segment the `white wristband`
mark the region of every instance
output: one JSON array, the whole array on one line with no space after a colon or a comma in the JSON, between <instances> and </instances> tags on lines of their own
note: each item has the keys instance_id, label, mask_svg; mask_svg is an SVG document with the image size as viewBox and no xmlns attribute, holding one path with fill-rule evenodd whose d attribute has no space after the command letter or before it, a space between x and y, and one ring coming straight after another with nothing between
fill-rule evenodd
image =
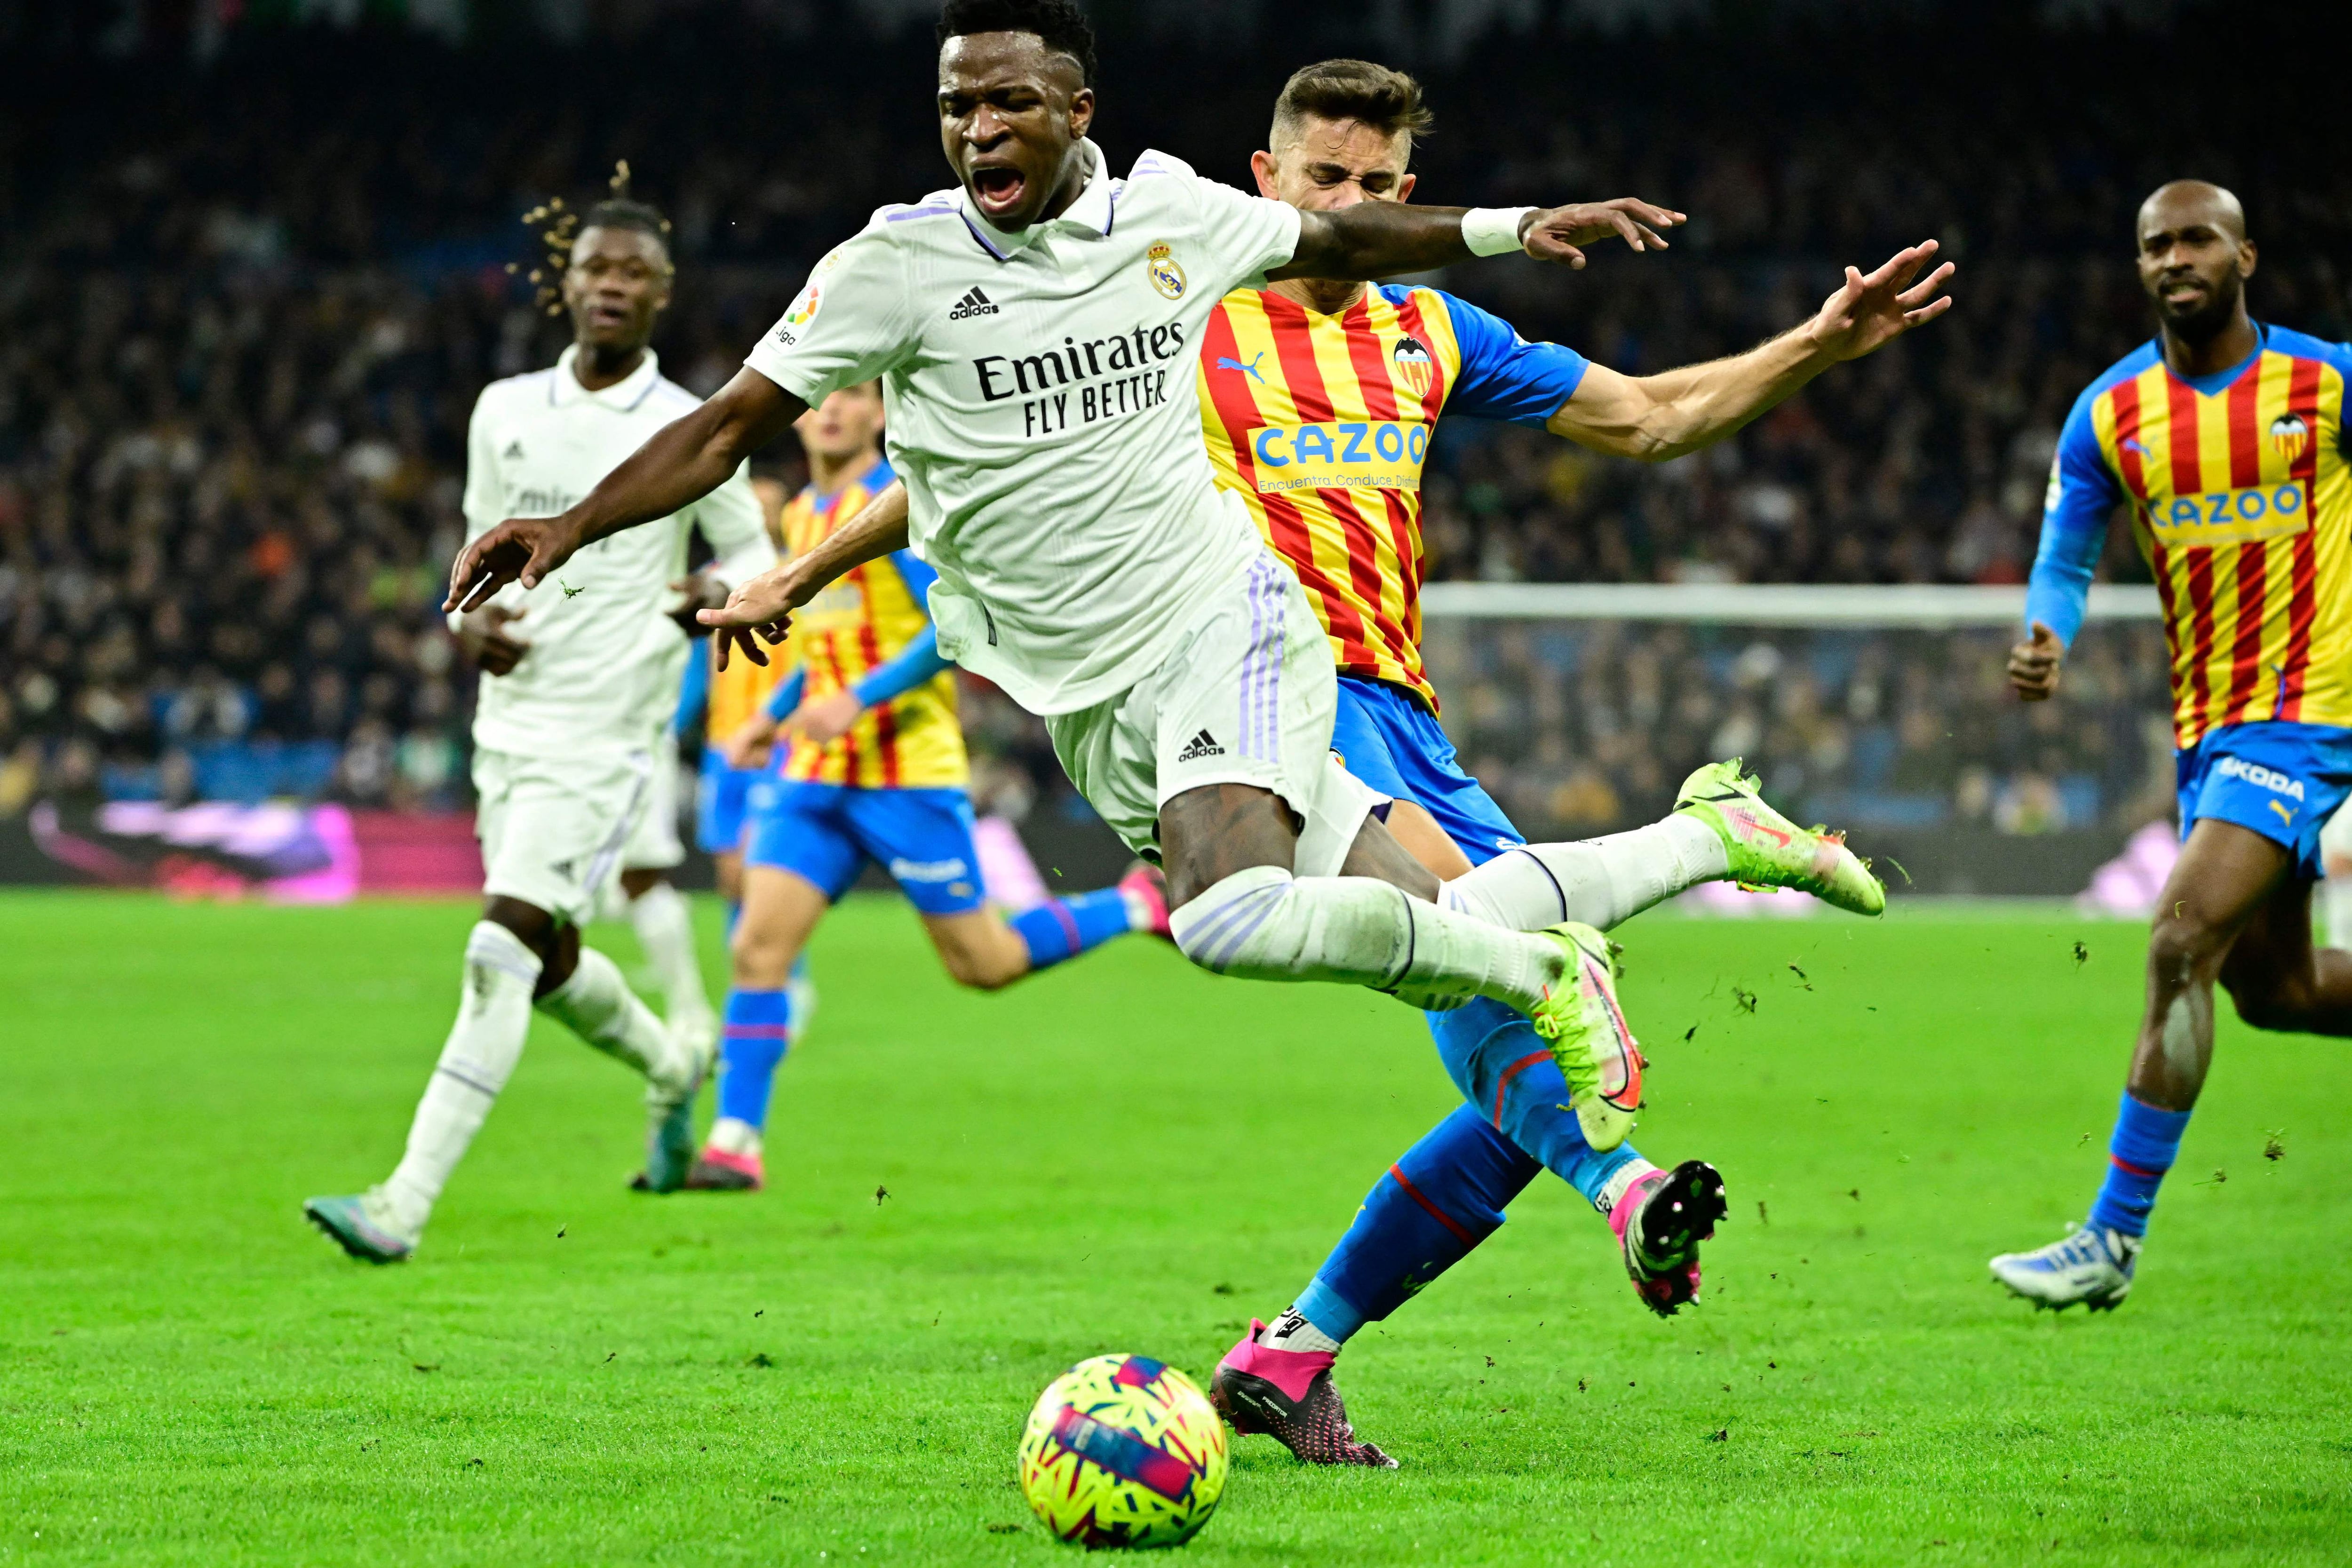
<instances>
[{"instance_id":1,"label":"white wristband","mask_svg":"<svg viewBox=\"0 0 2352 1568\"><path fill-rule=\"evenodd\" d=\"M1461 238L1475 256L1486 257L1520 251L1523 247L1519 234L1521 221L1537 208L1525 206L1509 208L1475 208L1465 211L1461 221Z\"/></svg>"}]
</instances>

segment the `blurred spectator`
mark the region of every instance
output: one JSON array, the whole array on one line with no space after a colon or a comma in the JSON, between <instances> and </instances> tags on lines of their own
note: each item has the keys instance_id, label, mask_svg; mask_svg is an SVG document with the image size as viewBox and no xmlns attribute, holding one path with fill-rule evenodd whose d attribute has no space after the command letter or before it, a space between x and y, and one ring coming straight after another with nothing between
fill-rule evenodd
<instances>
[{"instance_id":1,"label":"blurred spectator","mask_svg":"<svg viewBox=\"0 0 2352 1568\"><path fill-rule=\"evenodd\" d=\"M466 419L483 383L551 362L563 335L531 300L537 246L515 216L550 195L594 195L618 157L675 216L681 290L656 343L667 374L706 393L723 382L817 257L877 205L947 183L923 100L931 68L927 26L876 33L817 7L620 7L605 25L661 30L551 50L543 39L457 48L412 33L235 26L119 58L0 48L0 145L41 151L0 168L0 810L47 790L320 790L361 804L462 805L472 679L439 623L440 581L457 542ZM2029 564L2055 432L2077 390L2148 330L2127 262L2132 207L2160 179L2193 170L2236 184L2264 245L2258 313L2340 338L2346 171L2305 151L2330 140L2319 69L2249 17L2196 33L2209 86L2194 117L2151 112L2145 92L2180 44L2163 33L1940 26L1932 6L1766 28L1591 35L1540 19L1508 39L1393 34L1390 57L1424 70L1442 125L1416 153L1428 200L1495 202L1641 193L1695 215L1665 257L1601 247L1581 274L1513 261L1456 270L1447 286L1625 372L1648 372L1731 352L1808 316L1847 260L1866 264L1931 233L1960 261L1958 310L1929 331L1826 377L1728 442L1659 468L1595 458L1536 431L1449 421L1425 476L1423 532L1432 578L1621 582L2020 582ZM2110 819L2138 798L2163 745L2161 649L2140 632L2093 639L2070 674L2069 701L2034 717L2003 697L1996 637L1822 637L1601 626L1433 628L1432 661L1465 751L1533 829L1593 832L1649 813L1698 757L1740 751L1768 762L1774 786L1894 814L2036 829ZM1364 43L1360 8L1306 5L1292 33L1236 54L1227 26L1143 32L1107 4L1102 142L1119 168L1150 140L1239 183L1280 79L1305 58ZM987 792L1020 809L1067 799L1037 724L978 688L967 708ZM2120 530L2108 574L2139 574Z\"/></svg>"}]
</instances>

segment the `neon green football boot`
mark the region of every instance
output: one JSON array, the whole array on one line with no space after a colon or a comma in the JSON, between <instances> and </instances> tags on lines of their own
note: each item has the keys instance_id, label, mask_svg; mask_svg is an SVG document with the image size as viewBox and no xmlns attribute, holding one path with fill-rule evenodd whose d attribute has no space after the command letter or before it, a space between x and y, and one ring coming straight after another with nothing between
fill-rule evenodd
<instances>
[{"instance_id":1,"label":"neon green football boot","mask_svg":"<svg viewBox=\"0 0 2352 1568\"><path fill-rule=\"evenodd\" d=\"M1821 827L1801 828L1762 799L1759 780L1741 773L1741 758L1706 764L1688 776L1678 795L1675 811L1707 824L1720 837L1728 853L1730 879L1748 889L1787 888L1808 893L1842 910L1872 917L1884 913L1886 897L1883 884L1844 844L1843 836Z\"/></svg>"},{"instance_id":2,"label":"neon green football boot","mask_svg":"<svg viewBox=\"0 0 2352 1568\"><path fill-rule=\"evenodd\" d=\"M1642 1098L1642 1073L1645 1064L1614 994L1615 966L1612 943L1592 926L1571 922L1550 927L1538 933L1560 946L1568 963L1561 980L1533 1012L1533 1025L1567 1079L1570 1103L1587 1143L1597 1152L1615 1149L1630 1135Z\"/></svg>"}]
</instances>

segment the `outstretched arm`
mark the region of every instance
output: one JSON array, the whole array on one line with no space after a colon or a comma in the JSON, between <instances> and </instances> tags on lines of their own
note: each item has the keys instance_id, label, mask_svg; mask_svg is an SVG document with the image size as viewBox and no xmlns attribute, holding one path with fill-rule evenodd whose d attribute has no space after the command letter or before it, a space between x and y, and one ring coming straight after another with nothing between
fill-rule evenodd
<instances>
[{"instance_id":1,"label":"outstretched arm","mask_svg":"<svg viewBox=\"0 0 2352 1568\"><path fill-rule=\"evenodd\" d=\"M1648 376L1628 377L1595 363L1547 425L1555 433L1601 451L1655 462L1679 457L1729 434L1790 395L1831 365L1872 353L1902 333L1945 312L1953 301L1937 292L1956 270L1948 261L1918 278L1938 249L1937 240L1902 250L1866 277L1849 266L1844 281L1813 319L1739 355Z\"/></svg>"},{"instance_id":2,"label":"outstretched arm","mask_svg":"<svg viewBox=\"0 0 2352 1568\"><path fill-rule=\"evenodd\" d=\"M768 663L755 635L771 646L783 642L793 612L832 582L856 567L905 548L908 542L908 500L904 483L894 480L816 547L736 587L721 609L698 611L698 620L717 630L719 668L725 669L732 645L759 665Z\"/></svg>"},{"instance_id":3,"label":"outstretched arm","mask_svg":"<svg viewBox=\"0 0 2352 1568\"><path fill-rule=\"evenodd\" d=\"M767 377L747 367L700 407L665 426L601 481L583 500L558 518L509 519L469 542L453 564L446 609L472 609L509 581L532 588L583 545L614 532L674 513L720 486L750 454L782 433L805 410L802 401Z\"/></svg>"},{"instance_id":4,"label":"outstretched arm","mask_svg":"<svg viewBox=\"0 0 2352 1568\"><path fill-rule=\"evenodd\" d=\"M1268 279L1302 278L1351 281L1435 268L1483 256L1517 251L1579 268L1586 263L1581 246L1620 236L1635 250L1667 247L1658 230L1681 225L1685 216L1634 198L1621 198L1608 202L1517 211L1413 205L1397 202L1365 202L1341 210L1302 212L1298 241L1290 261L1267 272ZM1496 222L1516 225L1516 246L1507 226L1495 244L1486 231ZM1464 217L1475 214L1465 238Z\"/></svg>"}]
</instances>

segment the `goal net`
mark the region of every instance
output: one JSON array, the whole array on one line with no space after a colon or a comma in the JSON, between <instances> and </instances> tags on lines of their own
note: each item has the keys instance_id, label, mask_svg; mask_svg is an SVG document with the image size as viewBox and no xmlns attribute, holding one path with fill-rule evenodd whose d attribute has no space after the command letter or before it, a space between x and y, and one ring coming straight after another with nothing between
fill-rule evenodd
<instances>
[{"instance_id":1,"label":"goal net","mask_svg":"<svg viewBox=\"0 0 2352 1568\"><path fill-rule=\"evenodd\" d=\"M2077 896L2149 825L2168 823L2174 807L2166 647L2153 587L2096 586L2055 700L2025 705L2010 691L2002 668L2022 616L2022 588L1958 586L1597 585L1444 583L1425 588L1423 651L1460 760L1532 837L1582 837L1637 825L1668 811L1682 777L1705 761L1742 754L1790 815L1843 826L1901 889L1897 863L1919 893ZM2134 846L2153 855L2163 834L2150 833Z\"/></svg>"}]
</instances>

